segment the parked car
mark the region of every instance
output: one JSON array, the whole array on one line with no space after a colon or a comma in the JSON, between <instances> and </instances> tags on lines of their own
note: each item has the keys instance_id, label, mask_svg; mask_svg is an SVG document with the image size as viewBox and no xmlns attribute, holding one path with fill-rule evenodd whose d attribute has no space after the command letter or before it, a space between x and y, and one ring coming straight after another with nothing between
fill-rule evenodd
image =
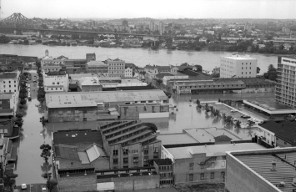
<instances>
[{"instance_id":1,"label":"parked car","mask_svg":"<svg viewBox=\"0 0 296 192\"><path fill-rule=\"evenodd\" d=\"M27 188L27 184L21 184L21 188L22 190L26 190Z\"/></svg>"}]
</instances>

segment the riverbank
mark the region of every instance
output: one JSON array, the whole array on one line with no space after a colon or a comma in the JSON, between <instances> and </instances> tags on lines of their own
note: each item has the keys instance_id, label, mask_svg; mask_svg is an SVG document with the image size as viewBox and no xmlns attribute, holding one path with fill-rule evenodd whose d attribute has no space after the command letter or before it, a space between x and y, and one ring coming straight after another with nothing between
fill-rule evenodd
<instances>
[{"instance_id":1,"label":"riverbank","mask_svg":"<svg viewBox=\"0 0 296 192\"><path fill-rule=\"evenodd\" d=\"M86 53L96 53L96 59L101 61L110 58L112 59L119 58L126 61L126 63L133 63L140 67L146 66L147 64L164 66L171 65L179 65L186 62L189 64L194 64L202 65L203 69L207 71L212 71L216 67L220 66L220 57L233 54L236 52L222 52L200 51L167 50L165 49L155 50L140 48L106 48L98 47L76 46L57 46L35 45L1 44L0 54L10 54L32 56L36 56L40 58L44 56L45 50L49 50L49 55L53 57L58 57L62 55L72 59L78 59L85 58ZM260 75L266 72L270 63L277 67L277 57L274 55L270 55L251 53L247 53L252 57L256 58L258 61L258 67L260 67Z\"/></svg>"}]
</instances>

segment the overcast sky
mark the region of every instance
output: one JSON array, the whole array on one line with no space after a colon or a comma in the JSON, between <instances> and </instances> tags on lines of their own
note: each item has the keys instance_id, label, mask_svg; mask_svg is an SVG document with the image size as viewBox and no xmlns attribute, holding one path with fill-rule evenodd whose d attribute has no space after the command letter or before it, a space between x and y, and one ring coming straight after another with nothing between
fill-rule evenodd
<instances>
[{"instance_id":1,"label":"overcast sky","mask_svg":"<svg viewBox=\"0 0 296 192\"><path fill-rule=\"evenodd\" d=\"M36 17L47 18L127 18L140 17L163 18L265 18L296 19L296 0L0 0L2 2L1 19L8 16L15 12L20 12L28 18Z\"/></svg>"}]
</instances>

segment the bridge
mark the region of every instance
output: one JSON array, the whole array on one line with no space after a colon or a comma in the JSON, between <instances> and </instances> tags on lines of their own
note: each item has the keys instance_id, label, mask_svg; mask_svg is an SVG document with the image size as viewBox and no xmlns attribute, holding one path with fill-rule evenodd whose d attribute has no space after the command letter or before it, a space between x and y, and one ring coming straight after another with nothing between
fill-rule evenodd
<instances>
[{"instance_id":1,"label":"bridge","mask_svg":"<svg viewBox=\"0 0 296 192\"><path fill-rule=\"evenodd\" d=\"M93 30L83 30L77 29L79 30L59 29L48 29L42 28L40 23L38 23L31 19L29 19L24 16L20 13L15 13L10 16L0 21L0 29L8 31L14 31L14 33L19 33L27 31L32 31L37 32L41 34L49 33L52 34L68 34L73 35L71 34L86 35L93 35L91 36L110 34L118 36L129 36L144 37L144 36L160 38L173 38L170 36L161 35L141 34L129 33L121 32L117 32L113 31L105 32Z\"/></svg>"}]
</instances>

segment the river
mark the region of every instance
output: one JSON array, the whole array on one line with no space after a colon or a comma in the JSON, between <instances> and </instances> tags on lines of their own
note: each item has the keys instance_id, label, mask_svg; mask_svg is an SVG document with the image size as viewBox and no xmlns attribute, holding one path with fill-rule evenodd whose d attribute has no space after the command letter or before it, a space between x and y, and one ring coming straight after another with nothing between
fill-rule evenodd
<instances>
[{"instance_id":1,"label":"river","mask_svg":"<svg viewBox=\"0 0 296 192\"><path fill-rule=\"evenodd\" d=\"M228 52L221 52L199 51L168 50L164 49L157 50L153 50L140 48L110 48L79 46L70 47L64 46L29 45L0 44L0 54L15 54L25 56L36 56L40 58L44 56L46 48L49 52L50 56L57 57L63 55L69 58L76 59L85 58L86 53L96 53L97 60L105 60L109 58L113 59L118 58L125 60L126 62L130 62L142 67L148 64L154 65L179 65L185 62L192 64L197 64L202 65L204 70L211 71L215 67L220 65L220 57L230 55L234 53ZM260 72L261 74L267 71L268 65L273 64L276 68L277 64L277 56L273 55L268 55L252 53L247 53L258 60L258 66L261 70Z\"/></svg>"}]
</instances>

